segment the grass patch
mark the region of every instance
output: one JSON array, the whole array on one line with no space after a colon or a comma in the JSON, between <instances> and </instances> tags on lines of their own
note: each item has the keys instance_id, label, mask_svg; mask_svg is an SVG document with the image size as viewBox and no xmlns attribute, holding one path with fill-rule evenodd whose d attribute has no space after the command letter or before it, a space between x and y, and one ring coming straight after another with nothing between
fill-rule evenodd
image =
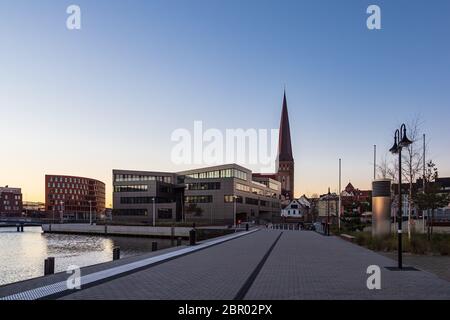
<instances>
[{"instance_id":1,"label":"grass patch","mask_svg":"<svg viewBox=\"0 0 450 320\"><path fill-rule=\"evenodd\" d=\"M434 234L432 240L428 240L426 234L412 233L410 241L405 233L403 237L403 252L408 252L414 254L418 254L422 255L427 254L436 254L446 256L450 255L450 234ZM372 236L371 232L344 232L355 237L355 243L359 245L375 251L381 251L388 252L397 250L397 236L393 234L377 237Z\"/></svg>"}]
</instances>

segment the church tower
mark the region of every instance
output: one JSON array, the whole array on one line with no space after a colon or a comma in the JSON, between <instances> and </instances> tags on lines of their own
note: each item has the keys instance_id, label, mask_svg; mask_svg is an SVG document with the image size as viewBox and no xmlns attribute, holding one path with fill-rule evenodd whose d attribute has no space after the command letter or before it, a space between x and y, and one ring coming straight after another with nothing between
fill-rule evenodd
<instances>
[{"instance_id":1,"label":"church tower","mask_svg":"<svg viewBox=\"0 0 450 320\"><path fill-rule=\"evenodd\" d=\"M294 199L294 161L292 151L290 129L287 105L286 92L284 92L283 102L279 132L279 139L277 161L276 165L277 167L277 178L281 185L282 190L281 192L282 196L286 199Z\"/></svg>"}]
</instances>

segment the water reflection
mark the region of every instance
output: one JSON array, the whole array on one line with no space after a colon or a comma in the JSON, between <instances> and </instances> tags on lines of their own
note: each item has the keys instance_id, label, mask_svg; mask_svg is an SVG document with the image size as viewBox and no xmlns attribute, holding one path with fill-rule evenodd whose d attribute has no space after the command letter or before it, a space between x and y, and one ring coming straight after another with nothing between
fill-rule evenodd
<instances>
[{"instance_id":1,"label":"water reflection","mask_svg":"<svg viewBox=\"0 0 450 320\"><path fill-rule=\"evenodd\" d=\"M55 257L55 272L65 271L69 265L86 266L111 261L113 248L118 245L121 249L121 257L140 255L151 251L153 241L158 241L158 250L172 246L170 239L157 239L107 236L95 236L52 234L43 234L40 227L26 227L23 233L16 232L16 228L0 228L0 285L42 276L44 267L44 260L49 256Z\"/></svg>"}]
</instances>

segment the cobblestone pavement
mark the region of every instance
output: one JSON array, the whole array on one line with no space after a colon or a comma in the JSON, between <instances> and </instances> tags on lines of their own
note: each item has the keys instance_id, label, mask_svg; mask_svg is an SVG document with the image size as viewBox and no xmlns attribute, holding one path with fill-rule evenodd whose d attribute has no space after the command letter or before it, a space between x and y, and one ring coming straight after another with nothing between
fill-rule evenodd
<instances>
[{"instance_id":1,"label":"cobblestone pavement","mask_svg":"<svg viewBox=\"0 0 450 320\"><path fill-rule=\"evenodd\" d=\"M269 233L260 231L244 237L226 242L161 264L90 288L85 289L62 298L65 299L145 299L154 300L161 299L200 300L213 299L232 299L240 289L277 237L280 232L273 232Z\"/></svg>"},{"instance_id":2,"label":"cobblestone pavement","mask_svg":"<svg viewBox=\"0 0 450 320\"><path fill-rule=\"evenodd\" d=\"M383 267L396 265L395 260L335 237L327 237L310 231L283 231L281 237L276 241L281 231L264 229L154 266L80 290L65 296L60 299L120 299L174 299L187 300L234 299L238 293L244 292L244 299L428 299L450 299L450 283L427 271L389 271ZM366 285L369 276L366 272L369 265L378 265L381 269L381 290L369 290ZM39 279L5 287L16 291L21 287L36 287ZM54 276L43 278L47 283L54 277L61 277L61 275ZM90 269L106 268L108 263ZM267 255L273 245L273 250Z\"/></svg>"},{"instance_id":3,"label":"cobblestone pavement","mask_svg":"<svg viewBox=\"0 0 450 320\"><path fill-rule=\"evenodd\" d=\"M450 256L419 255L415 255L407 253L403 253L403 261L407 264L415 267L422 270L430 272L435 274L439 277L448 281L450 281ZM393 259L397 259L397 252L381 252L380 254L389 258Z\"/></svg>"},{"instance_id":4,"label":"cobblestone pavement","mask_svg":"<svg viewBox=\"0 0 450 320\"><path fill-rule=\"evenodd\" d=\"M0 297L4 297L10 295L20 292L48 285L61 281L65 281L70 276L65 272L60 272L53 275L39 277L14 283L0 286ZM82 268L81 271L81 275L86 275L118 266L123 265L151 257L174 251L185 246L180 247L174 247L148 253L147 254L123 258L119 260L102 263Z\"/></svg>"},{"instance_id":5,"label":"cobblestone pavement","mask_svg":"<svg viewBox=\"0 0 450 320\"><path fill-rule=\"evenodd\" d=\"M396 261L364 248L335 237L328 237L310 232L285 232L247 294L245 299L391 299L450 299L450 282L440 279L436 275L422 271L389 271L383 267L390 266L396 266ZM369 265L378 265L381 270L381 290L369 290L366 284L369 276L366 272Z\"/></svg>"}]
</instances>

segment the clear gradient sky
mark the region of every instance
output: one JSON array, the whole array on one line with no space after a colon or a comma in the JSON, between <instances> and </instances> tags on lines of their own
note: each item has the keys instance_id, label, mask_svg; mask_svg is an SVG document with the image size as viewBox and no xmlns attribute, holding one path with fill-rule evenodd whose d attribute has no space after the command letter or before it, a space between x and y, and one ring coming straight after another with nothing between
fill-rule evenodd
<instances>
[{"instance_id":1,"label":"clear gradient sky","mask_svg":"<svg viewBox=\"0 0 450 320\"><path fill-rule=\"evenodd\" d=\"M420 113L430 142L430 154L443 176L450 176L450 18L450 1L310 0L277 1L273 0L155 0L111 1L0 0L0 125L1 147L0 184L21 187L25 200L44 201L44 177L45 173L87 176L104 181L107 186L107 206L111 203L112 168L171 171L187 169L170 163L171 133L178 128L192 129L194 120L202 120L206 128L278 128L283 89L286 84L296 170L296 195L326 192L328 185L336 191L338 157L343 158L343 183L350 181L357 187L369 189L372 176L372 148L377 143L380 157L384 157L392 142L392 132L403 121L409 121ZM66 7L77 3L82 9L82 31L66 30ZM378 4L382 11L382 31L369 31L366 26L366 10L369 4Z\"/></svg>"}]
</instances>

